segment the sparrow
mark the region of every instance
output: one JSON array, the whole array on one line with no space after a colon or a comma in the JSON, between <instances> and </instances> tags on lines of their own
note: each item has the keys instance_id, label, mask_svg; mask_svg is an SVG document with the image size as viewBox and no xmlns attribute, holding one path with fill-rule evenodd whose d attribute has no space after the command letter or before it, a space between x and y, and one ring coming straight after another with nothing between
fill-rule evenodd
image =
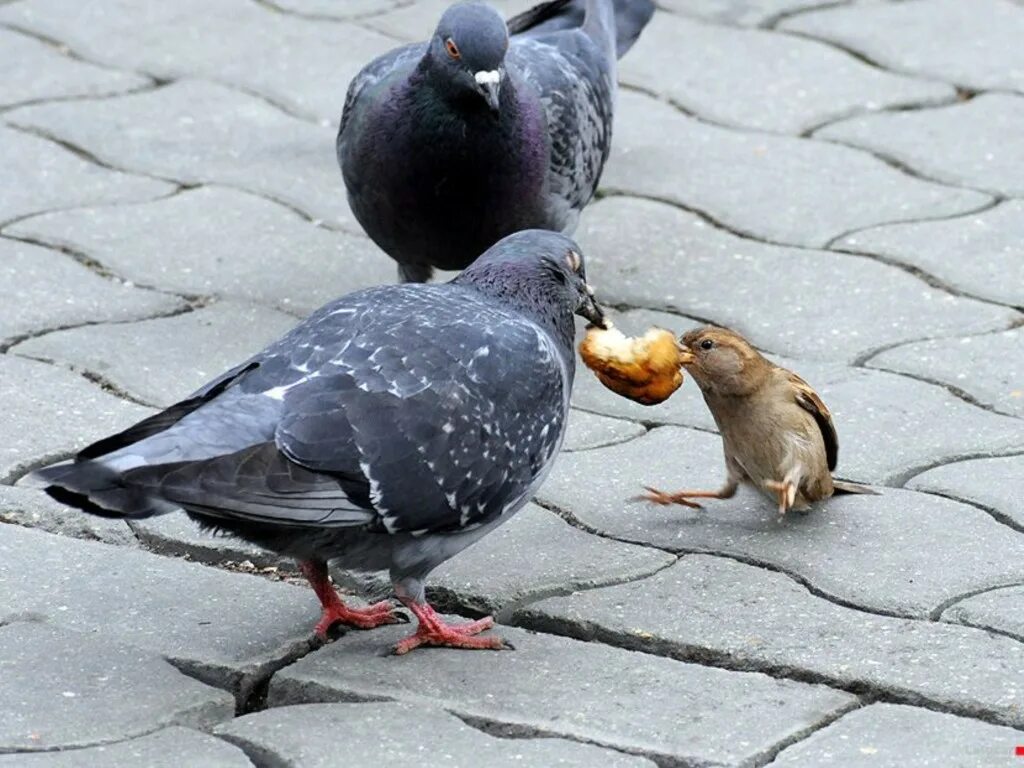
<instances>
[{"instance_id":1,"label":"sparrow","mask_svg":"<svg viewBox=\"0 0 1024 768\"><path fill-rule=\"evenodd\" d=\"M680 339L680 362L698 385L722 435L727 475L726 483L718 490L665 492L649 487L638 499L665 505L673 503L700 509L697 498L731 499L741 482L749 483L778 503L780 518L790 509L806 511L811 503L831 497L836 492L876 494L867 487L835 480L832 475L838 460L838 438L829 409L811 386L798 375L767 360L742 335L724 328L709 326L689 332Z\"/></svg>"}]
</instances>

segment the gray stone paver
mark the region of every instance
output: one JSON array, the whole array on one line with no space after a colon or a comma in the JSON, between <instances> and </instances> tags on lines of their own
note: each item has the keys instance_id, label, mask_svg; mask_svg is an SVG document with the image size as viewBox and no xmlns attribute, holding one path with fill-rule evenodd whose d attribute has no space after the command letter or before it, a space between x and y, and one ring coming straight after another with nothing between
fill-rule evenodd
<instances>
[{"instance_id":1,"label":"gray stone paver","mask_svg":"<svg viewBox=\"0 0 1024 768\"><path fill-rule=\"evenodd\" d=\"M107 204L151 199L172 192L175 187L164 182L139 176L115 172L82 159L51 141L0 124L0 167L4 168L6 177L19 180L18 184L5 185L0 201L0 227L12 220L29 214L83 205ZM6 114L9 118L20 110Z\"/></svg>"},{"instance_id":2,"label":"gray stone paver","mask_svg":"<svg viewBox=\"0 0 1024 768\"><path fill-rule=\"evenodd\" d=\"M871 358L868 363L872 367L905 373L940 382L964 391L981 403L1003 413L1024 417L1024 329L1019 327L1007 331L977 336L968 336L954 340L930 341L900 346L883 352Z\"/></svg>"},{"instance_id":3,"label":"gray stone paver","mask_svg":"<svg viewBox=\"0 0 1024 768\"><path fill-rule=\"evenodd\" d=\"M51 329L107 321L122 321L183 310L186 304L173 296L144 290L98 275L69 256L52 250L9 239L1 239L0 244L0 304L18 308L18 312L3 312L0 316L0 344L9 345L15 340Z\"/></svg>"},{"instance_id":4,"label":"gray stone paver","mask_svg":"<svg viewBox=\"0 0 1024 768\"><path fill-rule=\"evenodd\" d=\"M217 728L216 733L241 746L260 763L285 768L330 768L338 764L339 744L344 744L345 764L354 768L375 768L384 764L390 768L421 768L430 760L452 766L479 765L497 768L515 768L519 766L548 766L563 768L591 768L596 765L612 768L653 768L654 763L646 759L563 739L517 739L497 738L475 729L442 710L401 703L335 703L280 707L240 718Z\"/></svg>"},{"instance_id":5,"label":"gray stone paver","mask_svg":"<svg viewBox=\"0 0 1024 768\"><path fill-rule=\"evenodd\" d=\"M0 698L5 704L5 715L0 720L0 752L52 750L114 742L145 734L169 725L208 727L233 716L234 701L230 695L185 676L159 656L105 637L70 631L35 622L17 622L0 627Z\"/></svg>"},{"instance_id":6,"label":"gray stone paver","mask_svg":"<svg viewBox=\"0 0 1024 768\"><path fill-rule=\"evenodd\" d=\"M29 36L6 29L0 29L0 45L6 54L0 62L0 106L7 106L25 102L49 99L104 95L141 87L151 83L150 79L134 74L100 67L65 56L48 45Z\"/></svg>"},{"instance_id":7,"label":"gray stone paver","mask_svg":"<svg viewBox=\"0 0 1024 768\"><path fill-rule=\"evenodd\" d=\"M49 458L54 460L78 450L109 433L123 429L151 414L151 410L114 396L77 374L53 365L8 355L0 355L0 396L5 404L3 431L4 438L0 446L0 478L9 483L42 460Z\"/></svg>"},{"instance_id":8,"label":"gray stone paver","mask_svg":"<svg viewBox=\"0 0 1024 768\"><path fill-rule=\"evenodd\" d=\"M1019 129L1024 120L1024 96L1005 94L985 94L964 103L932 109L861 116L833 124L817 132L816 136L865 148L895 159L927 177L1012 197L1024 197L1024 183L1018 171L1024 164L1024 137Z\"/></svg>"},{"instance_id":9,"label":"gray stone paver","mask_svg":"<svg viewBox=\"0 0 1024 768\"><path fill-rule=\"evenodd\" d=\"M172 726L148 735L113 744L66 751L34 753L0 754L0 768L107 768L179 768L183 766L201 766L205 768L252 768L253 764L239 748L194 729Z\"/></svg>"},{"instance_id":10,"label":"gray stone paver","mask_svg":"<svg viewBox=\"0 0 1024 768\"><path fill-rule=\"evenodd\" d=\"M223 371L240 363L289 330L296 322L294 317L273 309L227 302L219 302L205 308L171 317L105 326L89 326L50 333L13 346L15 354L53 361L100 375L120 389L153 406L166 407L184 398ZM188 345L167 346L164 341L169 338L188 338Z\"/></svg>"},{"instance_id":11,"label":"gray stone paver","mask_svg":"<svg viewBox=\"0 0 1024 768\"><path fill-rule=\"evenodd\" d=\"M899 172L867 153L839 145L805 139L725 129L690 118L669 105L643 95L624 91L619 94L615 141L603 181L607 187L640 196L655 197L700 210L740 232L775 242L816 247L852 230L895 221L944 217L975 210L991 200L986 194L926 182Z\"/></svg>"},{"instance_id":12,"label":"gray stone paver","mask_svg":"<svg viewBox=\"0 0 1024 768\"><path fill-rule=\"evenodd\" d=\"M248 0L177 0L173 4L154 0L107 0L103 3L83 3L72 0L35 0L0 9L0 19L59 40L89 59L166 78L198 77L230 84L262 95L312 119L335 125L348 82L366 62L394 47L394 41L367 29L341 23L321 24L292 15L276 13ZM270 52L273 56L273 66L252 66Z\"/></svg>"},{"instance_id":13,"label":"gray stone paver","mask_svg":"<svg viewBox=\"0 0 1024 768\"><path fill-rule=\"evenodd\" d=\"M677 564L647 579L570 596L551 598L524 608L515 620L538 630L560 630L582 639L598 638L631 648L687 658L706 656L722 659L732 668L763 670L794 669L832 683L908 700L977 713L1019 727L1024 726L1024 690L1014 672L1024 664L1024 645L1011 639L990 637L977 629L874 615L846 608L815 596L786 575L720 558L699 555L685 557Z\"/></svg>"},{"instance_id":14,"label":"gray stone paver","mask_svg":"<svg viewBox=\"0 0 1024 768\"><path fill-rule=\"evenodd\" d=\"M1020 684L1024 574L1024 440L1019 397L1024 221L1019 185L1024 4L1007 0L661 0L653 23L621 64L617 122L603 198L585 211L577 235L588 258L588 276L620 328L637 335L653 324L681 333L706 320L737 326L774 359L804 375L832 408L841 442L839 476L883 486L881 496L836 498L778 524L772 504L748 490L699 512L628 503L645 482L671 488L718 485L724 469L714 423L691 377L667 403L647 408L613 395L580 365L564 454L535 504L429 576L428 593L442 611L496 615L517 651L477 654L425 649L402 659L382 655L410 626L351 633L319 651L311 635L319 605L290 560L230 538L208 535L182 514L131 522L88 517L53 502L26 478L0 489L0 702L12 701L11 663L21 665L14 713L40 727L4 740L18 724L0 704L0 749L119 741L70 751L0 754L0 765L312 765L319 761L519 765L702 765L1013 765L1012 746L1024 743ZM396 279L393 263L364 236L349 211L332 144L348 80L367 60L401 41L426 38L450 0L0 1L0 400L0 481L7 483L153 411L129 400L165 406L263 345L313 309L346 292ZM337 584L378 600L391 591L387 576L334 569ZM496 0L501 13L518 13L534 0ZM211 737L214 722L266 705L269 711L234 719ZM91 672L110 679L91 688L70 684Z\"/></svg>"},{"instance_id":15,"label":"gray stone paver","mask_svg":"<svg viewBox=\"0 0 1024 768\"><path fill-rule=\"evenodd\" d=\"M1024 738L1021 731L946 714L893 704L877 703L849 713L807 739L782 751L768 766L772 768L803 768L810 765L825 768L875 768L883 765L904 768L989 768L1015 765L1014 749Z\"/></svg>"},{"instance_id":16,"label":"gray stone paver","mask_svg":"<svg viewBox=\"0 0 1024 768\"><path fill-rule=\"evenodd\" d=\"M8 122L37 129L80 147L117 167L192 184L218 183L250 190L298 207L312 218L352 227L356 226L345 201L344 187L334 157L334 127L321 126L290 116L261 99L221 85L185 79L156 90L98 101L56 102L16 109L5 115Z\"/></svg>"},{"instance_id":17,"label":"gray stone paver","mask_svg":"<svg viewBox=\"0 0 1024 768\"><path fill-rule=\"evenodd\" d=\"M619 197L602 200L585 212L578 236L590 259L587 270L594 273L600 295L615 303L647 306L705 318L740 330L754 342L781 354L803 358L852 361L870 350L906 339L934 338L1005 327L1024 315L958 297L931 287L901 269L859 256L846 256L827 251L785 248L738 237L711 225L695 215L660 202ZM652 284L661 287L658 293L651 292Z\"/></svg>"},{"instance_id":18,"label":"gray stone paver","mask_svg":"<svg viewBox=\"0 0 1024 768\"><path fill-rule=\"evenodd\" d=\"M308 649L319 611L316 598L309 589L228 572L144 552L43 533L9 525L0 525L0 574L6 598L0 608L0 622L32 613L61 628L94 636L106 636L159 655L209 683L243 694L276 662Z\"/></svg>"},{"instance_id":19,"label":"gray stone paver","mask_svg":"<svg viewBox=\"0 0 1024 768\"><path fill-rule=\"evenodd\" d=\"M407 630L401 627L383 628L371 634L350 634L281 671L272 679L268 701L274 706L322 701L390 699L439 706L459 714L497 723L510 731L562 736L693 764L734 764L749 760L852 705L853 696L823 687L775 679L759 674L726 671L593 644L500 626L500 634L515 645L515 652L466 654L446 649L399 658L380 655L381 643L397 641ZM452 662L457 664L458 674L450 674Z\"/></svg>"},{"instance_id":20,"label":"gray stone paver","mask_svg":"<svg viewBox=\"0 0 1024 768\"><path fill-rule=\"evenodd\" d=\"M835 243L838 248L878 254L888 259L920 269L969 294L1020 307L1024 307L1024 224L1024 201L1009 200L987 211L947 220L882 226L849 235Z\"/></svg>"},{"instance_id":21,"label":"gray stone paver","mask_svg":"<svg viewBox=\"0 0 1024 768\"><path fill-rule=\"evenodd\" d=\"M217 186L206 186L151 203L74 210L28 218L7 228L11 234L83 252L119 276L138 283L185 294L212 295L248 302L264 303L303 316L331 299L356 289L393 281L395 266L367 237L331 231L313 224L283 206L253 194ZM323 194L343 204L344 195L339 182ZM240 244L225 249L224 242ZM188 228L179 225L188 220Z\"/></svg>"},{"instance_id":22,"label":"gray stone paver","mask_svg":"<svg viewBox=\"0 0 1024 768\"><path fill-rule=\"evenodd\" d=\"M1024 595L1024 584L991 590L965 599L953 605L942 613L942 620L978 627L995 630L1014 637L1024 643L1024 616L1021 612L1020 608Z\"/></svg>"},{"instance_id":23,"label":"gray stone paver","mask_svg":"<svg viewBox=\"0 0 1024 768\"><path fill-rule=\"evenodd\" d=\"M976 459L945 464L918 475L908 482L907 487L914 489L936 493L975 503L994 510L1024 530L1024 499L1020 492L1020 479L1024 474L1024 454L1005 457Z\"/></svg>"},{"instance_id":24,"label":"gray stone paver","mask_svg":"<svg viewBox=\"0 0 1024 768\"><path fill-rule=\"evenodd\" d=\"M645 543L671 551L720 553L778 568L806 579L816 591L835 600L876 611L925 618L944 602L976 590L1024 580L1024 539L977 508L931 495L884 487L880 496L839 496L817 505L808 514L792 513L779 524L776 507L766 498L744 488L732 500L708 501L703 511L630 502L648 484L662 489L719 488L725 476L719 437L691 430L664 427L623 445L560 456L548 482L538 491L541 501L570 512L586 526L627 541ZM583 497L578 490L585 486L589 492Z\"/></svg>"},{"instance_id":25,"label":"gray stone paver","mask_svg":"<svg viewBox=\"0 0 1024 768\"><path fill-rule=\"evenodd\" d=\"M860 3L803 14L782 22L780 27L840 43L898 71L909 72L975 89L1024 90L1024 52L1018 43L1024 34L1024 18L1020 6L1006 0L908 0L904 2Z\"/></svg>"},{"instance_id":26,"label":"gray stone paver","mask_svg":"<svg viewBox=\"0 0 1024 768\"><path fill-rule=\"evenodd\" d=\"M932 104L950 100L956 93L951 86L894 75L869 66L831 46L761 30L738 30L669 14L657 14L623 64L619 74L622 83L666 96L682 107L708 120L745 128L797 134L828 121L856 113L912 104Z\"/></svg>"}]
</instances>

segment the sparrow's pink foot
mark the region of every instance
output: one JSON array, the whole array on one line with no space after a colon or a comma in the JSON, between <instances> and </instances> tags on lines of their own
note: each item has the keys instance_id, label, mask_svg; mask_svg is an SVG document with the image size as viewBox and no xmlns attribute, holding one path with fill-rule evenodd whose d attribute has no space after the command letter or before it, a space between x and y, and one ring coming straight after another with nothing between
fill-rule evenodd
<instances>
[{"instance_id":1,"label":"sparrow's pink foot","mask_svg":"<svg viewBox=\"0 0 1024 768\"><path fill-rule=\"evenodd\" d=\"M322 617L315 626L315 633L322 638L327 639L332 626L338 623L360 629L370 629L387 624L404 623L408 619L402 614L398 613L393 605L388 601L382 601L363 608L351 608L345 605L338 595L330 581L326 563L318 560L302 561L299 568L309 581L321 602L323 609Z\"/></svg>"},{"instance_id":2,"label":"sparrow's pink foot","mask_svg":"<svg viewBox=\"0 0 1024 768\"><path fill-rule=\"evenodd\" d=\"M778 499L779 520L794 506L798 488L796 483L792 480L776 481L765 481L765 488L776 492Z\"/></svg>"},{"instance_id":3,"label":"sparrow's pink foot","mask_svg":"<svg viewBox=\"0 0 1024 768\"><path fill-rule=\"evenodd\" d=\"M397 643L393 651L395 655L403 655L420 646L432 646L471 649L501 650L512 648L499 637L492 635L479 638L478 633L488 630L494 626L493 618L489 617L462 624L448 624L428 604L402 600L404 604L413 612L419 622L416 632Z\"/></svg>"},{"instance_id":4,"label":"sparrow's pink foot","mask_svg":"<svg viewBox=\"0 0 1024 768\"><path fill-rule=\"evenodd\" d=\"M662 506L676 504L695 509L702 509L702 505L691 500L694 497L708 498L717 496L717 492L685 491L671 493L645 486L646 493L633 497L630 501L644 501L654 503Z\"/></svg>"}]
</instances>

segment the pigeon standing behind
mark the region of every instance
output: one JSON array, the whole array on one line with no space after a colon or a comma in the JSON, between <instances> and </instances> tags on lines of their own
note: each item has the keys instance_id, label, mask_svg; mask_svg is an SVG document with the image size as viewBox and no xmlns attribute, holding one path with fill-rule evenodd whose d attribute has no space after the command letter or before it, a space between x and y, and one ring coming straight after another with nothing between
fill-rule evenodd
<instances>
[{"instance_id":1,"label":"pigeon standing behind","mask_svg":"<svg viewBox=\"0 0 1024 768\"><path fill-rule=\"evenodd\" d=\"M337 138L337 154L353 212L370 237L399 264L399 277L406 282L428 281L434 268L461 269L504 235L534 227L572 234L581 211L593 196L610 149L617 56L629 49L653 13L652 0L553 0L505 22L495 8L476 2L456 3L444 13L431 40L398 48L373 61L354 78L348 91Z\"/></svg>"},{"instance_id":2,"label":"pigeon standing behind","mask_svg":"<svg viewBox=\"0 0 1024 768\"><path fill-rule=\"evenodd\" d=\"M668 493L649 488L643 499L660 504L675 503L699 509L693 498L732 498L742 480L778 501L780 516L790 509L805 510L813 502L830 497L837 492L875 494L870 488L835 480L831 477L838 461L838 439L829 409L810 385L794 373L768 361L743 337L725 328L707 327L688 332L682 339L680 362L696 381L722 435L728 479L721 489Z\"/></svg>"},{"instance_id":3,"label":"pigeon standing behind","mask_svg":"<svg viewBox=\"0 0 1024 768\"><path fill-rule=\"evenodd\" d=\"M176 405L82 451L74 461L38 471L52 497L93 513L140 518L183 508L200 523L297 559L323 605L320 635L336 622L367 628L397 620L387 601L362 609L345 607L329 582L327 560L337 559L344 567L366 570L389 569L397 597L420 621L416 632L396 647L402 653L423 644L471 648L501 648L500 638L474 636L494 624L490 618L459 626L447 625L426 602L423 580L431 570L509 518L527 502L548 473L563 439L574 372L574 312L602 326L604 317L587 284L582 256L570 238L547 231L526 231L501 240L455 280L441 285L386 286L359 291L327 304L277 342Z\"/></svg>"}]
</instances>

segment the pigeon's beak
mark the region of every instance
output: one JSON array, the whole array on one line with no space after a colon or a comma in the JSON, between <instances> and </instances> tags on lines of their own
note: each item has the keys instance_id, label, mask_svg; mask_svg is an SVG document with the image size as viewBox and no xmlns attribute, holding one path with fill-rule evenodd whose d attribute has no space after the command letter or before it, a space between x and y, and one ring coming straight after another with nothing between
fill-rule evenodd
<instances>
[{"instance_id":1,"label":"pigeon's beak","mask_svg":"<svg viewBox=\"0 0 1024 768\"><path fill-rule=\"evenodd\" d=\"M501 74L499 70L475 72L474 77L479 91L492 113L498 114L500 106L500 96Z\"/></svg>"},{"instance_id":2,"label":"pigeon's beak","mask_svg":"<svg viewBox=\"0 0 1024 768\"><path fill-rule=\"evenodd\" d=\"M577 311L577 313L599 328L606 330L609 328L608 322L601 307L600 307L595 298L593 288L588 284L586 287L587 294L583 303Z\"/></svg>"}]
</instances>

